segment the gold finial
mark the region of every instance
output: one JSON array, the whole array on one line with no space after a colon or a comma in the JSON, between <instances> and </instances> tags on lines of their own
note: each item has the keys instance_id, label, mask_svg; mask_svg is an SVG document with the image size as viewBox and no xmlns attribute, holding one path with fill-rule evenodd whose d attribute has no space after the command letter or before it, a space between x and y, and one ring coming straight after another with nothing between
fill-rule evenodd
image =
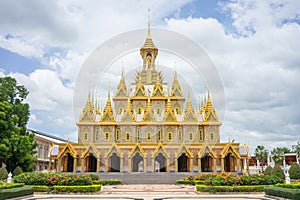
<instances>
[{"instance_id":1,"label":"gold finial","mask_svg":"<svg viewBox=\"0 0 300 200\"><path fill-rule=\"evenodd\" d=\"M148 36L146 37L151 38L150 29L150 8L148 8Z\"/></svg>"}]
</instances>

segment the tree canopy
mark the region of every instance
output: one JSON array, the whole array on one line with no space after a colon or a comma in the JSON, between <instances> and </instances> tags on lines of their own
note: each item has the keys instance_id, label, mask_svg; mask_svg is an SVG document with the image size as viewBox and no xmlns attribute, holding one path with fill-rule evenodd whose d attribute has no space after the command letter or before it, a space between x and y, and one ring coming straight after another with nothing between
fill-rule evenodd
<instances>
[{"instance_id":1,"label":"tree canopy","mask_svg":"<svg viewBox=\"0 0 300 200\"><path fill-rule=\"evenodd\" d=\"M275 148L271 151L271 153L272 157L275 162L276 165L282 165L284 160L284 155L285 153L289 153L292 151L286 147L277 147Z\"/></svg>"},{"instance_id":2,"label":"tree canopy","mask_svg":"<svg viewBox=\"0 0 300 200\"><path fill-rule=\"evenodd\" d=\"M34 135L28 132L26 126L29 119L30 112L29 109L29 104L24 102L28 94L27 89L22 85L18 85L16 80L11 77L0 78L0 164L4 163L9 172L15 169L15 167L19 166L25 171L31 171L33 168L33 164L36 159L36 155L35 149L37 145L34 139Z\"/></svg>"},{"instance_id":3,"label":"tree canopy","mask_svg":"<svg viewBox=\"0 0 300 200\"><path fill-rule=\"evenodd\" d=\"M263 166L265 162L266 161L268 156L268 152L263 145L258 145L255 150L255 156L258 161L259 159L260 164L262 167L262 171L264 171Z\"/></svg>"}]
</instances>

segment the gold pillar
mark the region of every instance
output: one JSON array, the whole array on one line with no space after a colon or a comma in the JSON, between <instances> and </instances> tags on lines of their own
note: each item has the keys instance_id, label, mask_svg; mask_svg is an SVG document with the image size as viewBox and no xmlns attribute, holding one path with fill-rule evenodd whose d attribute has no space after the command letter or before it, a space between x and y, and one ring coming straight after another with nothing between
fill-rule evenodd
<instances>
[{"instance_id":1,"label":"gold pillar","mask_svg":"<svg viewBox=\"0 0 300 200\"><path fill-rule=\"evenodd\" d=\"M178 160L179 159L175 158L175 172L178 172Z\"/></svg>"},{"instance_id":2,"label":"gold pillar","mask_svg":"<svg viewBox=\"0 0 300 200\"><path fill-rule=\"evenodd\" d=\"M213 171L216 172L217 171L216 158L214 158L213 161Z\"/></svg>"},{"instance_id":3,"label":"gold pillar","mask_svg":"<svg viewBox=\"0 0 300 200\"><path fill-rule=\"evenodd\" d=\"M241 171L240 168L240 159L236 158L236 160L237 170L235 171L240 172Z\"/></svg>"},{"instance_id":4,"label":"gold pillar","mask_svg":"<svg viewBox=\"0 0 300 200\"><path fill-rule=\"evenodd\" d=\"M61 172L61 158L58 158L57 169L58 172Z\"/></svg>"},{"instance_id":5,"label":"gold pillar","mask_svg":"<svg viewBox=\"0 0 300 200\"><path fill-rule=\"evenodd\" d=\"M52 161L50 156L49 161L49 169L48 167L50 173L51 170L51 167Z\"/></svg>"},{"instance_id":6,"label":"gold pillar","mask_svg":"<svg viewBox=\"0 0 300 200\"><path fill-rule=\"evenodd\" d=\"M124 158L122 157L120 157L120 172L123 172L123 170Z\"/></svg>"},{"instance_id":7,"label":"gold pillar","mask_svg":"<svg viewBox=\"0 0 300 200\"><path fill-rule=\"evenodd\" d=\"M221 158L221 169L223 173L224 171L224 158Z\"/></svg>"},{"instance_id":8,"label":"gold pillar","mask_svg":"<svg viewBox=\"0 0 300 200\"><path fill-rule=\"evenodd\" d=\"M84 172L84 160L86 159L82 158L81 159L81 172Z\"/></svg>"},{"instance_id":9,"label":"gold pillar","mask_svg":"<svg viewBox=\"0 0 300 200\"><path fill-rule=\"evenodd\" d=\"M198 172L201 172L201 157L198 157Z\"/></svg>"},{"instance_id":10,"label":"gold pillar","mask_svg":"<svg viewBox=\"0 0 300 200\"><path fill-rule=\"evenodd\" d=\"M191 156L190 161L190 172L193 172L193 158Z\"/></svg>"},{"instance_id":11,"label":"gold pillar","mask_svg":"<svg viewBox=\"0 0 300 200\"><path fill-rule=\"evenodd\" d=\"M77 164L77 158L78 157L74 158L73 165L73 172L76 172Z\"/></svg>"},{"instance_id":12,"label":"gold pillar","mask_svg":"<svg viewBox=\"0 0 300 200\"><path fill-rule=\"evenodd\" d=\"M169 160L166 156L166 167L165 165L166 169L166 173L168 171L170 171L168 166L169 164Z\"/></svg>"},{"instance_id":13,"label":"gold pillar","mask_svg":"<svg viewBox=\"0 0 300 200\"><path fill-rule=\"evenodd\" d=\"M131 162L131 158L132 157L128 156L128 172L131 172L132 171Z\"/></svg>"},{"instance_id":14,"label":"gold pillar","mask_svg":"<svg viewBox=\"0 0 300 200\"><path fill-rule=\"evenodd\" d=\"M144 155L143 162L144 162L143 165L144 163L143 168L143 172L146 172L147 171L146 166L147 168L147 156L146 159Z\"/></svg>"},{"instance_id":15,"label":"gold pillar","mask_svg":"<svg viewBox=\"0 0 300 200\"><path fill-rule=\"evenodd\" d=\"M97 172L101 171L100 170L100 157L101 156L97 157Z\"/></svg>"},{"instance_id":16,"label":"gold pillar","mask_svg":"<svg viewBox=\"0 0 300 200\"><path fill-rule=\"evenodd\" d=\"M105 172L108 172L108 157L106 157L105 160Z\"/></svg>"},{"instance_id":17,"label":"gold pillar","mask_svg":"<svg viewBox=\"0 0 300 200\"><path fill-rule=\"evenodd\" d=\"M154 170L156 170L155 166L156 168L155 163L155 156L150 158L152 159L152 163L153 164L151 164L153 172L157 172ZM159 170L158 169L158 171L159 171Z\"/></svg>"}]
</instances>

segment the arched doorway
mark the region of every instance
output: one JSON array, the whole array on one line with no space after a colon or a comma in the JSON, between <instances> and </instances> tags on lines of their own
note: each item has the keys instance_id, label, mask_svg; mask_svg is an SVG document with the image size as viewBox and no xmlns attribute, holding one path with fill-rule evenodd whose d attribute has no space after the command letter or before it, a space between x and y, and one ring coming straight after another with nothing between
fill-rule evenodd
<instances>
[{"instance_id":1,"label":"arched doorway","mask_svg":"<svg viewBox=\"0 0 300 200\"><path fill-rule=\"evenodd\" d=\"M110 172L120 172L120 157L115 153L114 152L110 158Z\"/></svg>"},{"instance_id":2,"label":"arched doorway","mask_svg":"<svg viewBox=\"0 0 300 200\"><path fill-rule=\"evenodd\" d=\"M184 153L179 157L178 158L178 172L188 172L188 156Z\"/></svg>"},{"instance_id":3,"label":"arched doorway","mask_svg":"<svg viewBox=\"0 0 300 200\"><path fill-rule=\"evenodd\" d=\"M137 153L133 156L132 161L132 172L137 172L141 171L141 167L143 170L143 157L138 153Z\"/></svg>"},{"instance_id":4,"label":"arched doorway","mask_svg":"<svg viewBox=\"0 0 300 200\"><path fill-rule=\"evenodd\" d=\"M205 156L201 158L201 172L210 172L212 171L211 162L212 162L211 160L212 158L207 154L205 154Z\"/></svg>"},{"instance_id":5,"label":"arched doorway","mask_svg":"<svg viewBox=\"0 0 300 200\"><path fill-rule=\"evenodd\" d=\"M167 171L166 166L166 160L165 156L161 153L160 153L155 157L155 161L157 161L159 165L159 168L154 168L157 170L159 171L157 172L165 172Z\"/></svg>"},{"instance_id":6,"label":"arched doorway","mask_svg":"<svg viewBox=\"0 0 300 200\"><path fill-rule=\"evenodd\" d=\"M88 157L87 155L86 161L87 159L87 163L86 170L88 172L96 172L97 168L97 161L96 157L92 154L91 153Z\"/></svg>"},{"instance_id":7,"label":"arched doorway","mask_svg":"<svg viewBox=\"0 0 300 200\"><path fill-rule=\"evenodd\" d=\"M225 172L234 172L235 170L235 164L234 166L235 157L231 154L233 153L228 153L224 159L224 168Z\"/></svg>"},{"instance_id":8,"label":"arched doorway","mask_svg":"<svg viewBox=\"0 0 300 200\"><path fill-rule=\"evenodd\" d=\"M69 152L68 154L67 152L66 159L66 163L67 161L66 165L66 169L63 171L69 172L73 172L74 159Z\"/></svg>"}]
</instances>

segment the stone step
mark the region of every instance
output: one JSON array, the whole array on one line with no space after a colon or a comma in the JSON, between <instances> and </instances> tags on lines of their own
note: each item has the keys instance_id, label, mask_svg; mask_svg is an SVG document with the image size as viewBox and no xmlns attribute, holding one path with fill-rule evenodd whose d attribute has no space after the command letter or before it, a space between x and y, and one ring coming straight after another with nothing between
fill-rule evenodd
<instances>
[{"instance_id":1,"label":"stone step","mask_svg":"<svg viewBox=\"0 0 300 200\"><path fill-rule=\"evenodd\" d=\"M182 179L188 176L197 174L199 173L179 172L170 172L150 173L146 172L126 173L107 173L103 172L105 173L100 173L100 178L103 180L122 180L124 185L125 184L175 184L177 180Z\"/></svg>"}]
</instances>

